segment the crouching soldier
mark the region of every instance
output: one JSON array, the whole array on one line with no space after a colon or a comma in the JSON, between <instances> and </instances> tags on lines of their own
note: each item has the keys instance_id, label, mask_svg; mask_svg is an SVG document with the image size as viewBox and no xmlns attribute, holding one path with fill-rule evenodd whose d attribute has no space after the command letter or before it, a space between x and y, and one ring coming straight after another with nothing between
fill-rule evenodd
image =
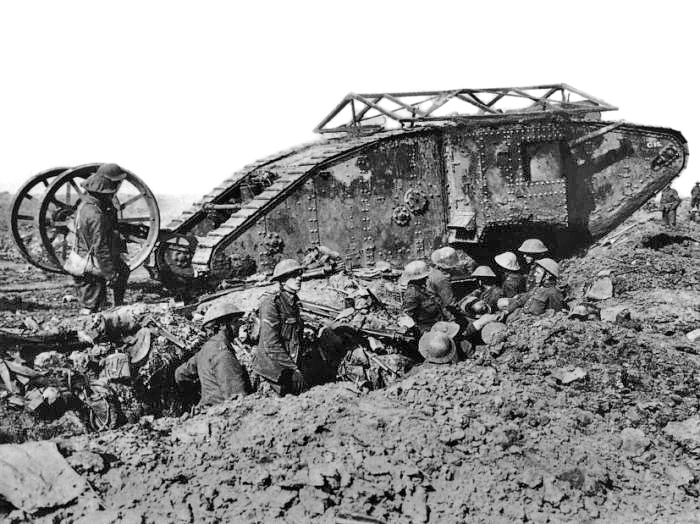
<instances>
[{"instance_id":1,"label":"crouching soldier","mask_svg":"<svg viewBox=\"0 0 700 524\"><path fill-rule=\"evenodd\" d=\"M204 318L204 327L212 336L205 342L200 351L175 370L175 381L181 389L185 389L199 381L201 392L200 405L205 406L217 404L235 395L248 393L250 390L248 377L235 355L232 345L236 331L234 323L243 316L243 312L230 303L215 303L207 311Z\"/></svg>"},{"instance_id":2,"label":"crouching soldier","mask_svg":"<svg viewBox=\"0 0 700 524\"><path fill-rule=\"evenodd\" d=\"M434 323L446 319L440 298L427 286L427 278L431 271L429 266L421 259L407 264L399 280L399 284L407 286L403 301L403 312L413 319L421 335L430 330Z\"/></svg>"},{"instance_id":3,"label":"crouching soldier","mask_svg":"<svg viewBox=\"0 0 700 524\"><path fill-rule=\"evenodd\" d=\"M503 297L510 298L526 291L526 277L520 273L520 266L517 260L517 256L511 252L504 252L494 257L494 260L501 270L503 274L502 287Z\"/></svg>"},{"instance_id":4,"label":"crouching soldier","mask_svg":"<svg viewBox=\"0 0 700 524\"><path fill-rule=\"evenodd\" d=\"M561 290L557 288L557 280L559 276L559 265L552 258L544 258L535 262L536 267L534 276L536 285L530 292L516 296L504 306L505 310L510 314L521 308L523 313L533 315L540 315L549 309L556 311L560 311L563 307L564 298Z\"/></svg>"},{"instance_id":5,"label":"crouching soldier","mask_svg":"<svg viewBox=\"0 0 700 524\"><path fill-rule=\"evenodd\" d=\"M300 314L300 304L297 294L301 288L302 267L296 260L286 259L279 262L274 268L272 280L279 282L280 287L278 291L264 295L259 306L260 324L259 344L253 358L253 369L260 378L269 384L275 392L281 396L288 394L300 394L307 386L300 368L303 333L304 326Z\"/></svg>"},{"instance_id":6,"label":"crouching soldier","mask_svg":"<svg viewBox=\"0 0 700 524\"><path fill-rule=\"evenodd\" d=\"M529 291L536 286L535 277L536 265L534 260L545 258L549 251L546 245L541 240L534 238L530 239L526 239L517 250L523 257L525 264L524 270L527 271L526 280L526 290Z\"/></svg>"}]
</instances>

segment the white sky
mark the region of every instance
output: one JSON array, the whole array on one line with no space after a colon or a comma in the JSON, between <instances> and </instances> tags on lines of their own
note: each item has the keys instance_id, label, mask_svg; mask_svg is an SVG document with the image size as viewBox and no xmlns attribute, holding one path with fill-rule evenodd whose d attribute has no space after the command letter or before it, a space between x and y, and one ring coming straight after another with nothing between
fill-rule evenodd
<instances>
[{"instance_id":1,"label":"white sky","mask_svg":"<svg viewBox=\"0 0 700 524\"><path fill-rule=\"evenodd\" d=\"M691 147L700 139L698 108L691 101L698 69L699 28L692 2L538 1L390 1L314 2L295 0L285 2L149 1L23 1L0 3L0 190L16 190L29 176L53 166L115 161L138 175L157 193L203 194L245 164L316 137L311 131L348 91L367 92L490 87L565 82L622 108L603 117L682 130ZM674 185L685 196L700 175L692 171L692 162Z\"/></svg>"}]
</instances>

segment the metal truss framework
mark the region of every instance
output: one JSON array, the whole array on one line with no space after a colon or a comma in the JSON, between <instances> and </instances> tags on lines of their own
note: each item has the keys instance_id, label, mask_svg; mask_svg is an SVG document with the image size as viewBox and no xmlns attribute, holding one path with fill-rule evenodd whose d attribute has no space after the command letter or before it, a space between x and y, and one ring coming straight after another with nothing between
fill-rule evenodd
<instances>
[{"instance_id":1,"label":"metal truss framework","mask_svg":"<svg viewBox=\"0 0 700 524\"><path fill-rule=\"evenodd\" d=\"M472 89L462 89L443 91L356 94L350 93L327 115L315 129L316 133L331 133L395 127L410 127L416 124L444 121L458 121L467 119L511 115L559 112L570 113L589 113L613 110L617 107L563 83L537 86Z\"/></svg>"}]
</instances>

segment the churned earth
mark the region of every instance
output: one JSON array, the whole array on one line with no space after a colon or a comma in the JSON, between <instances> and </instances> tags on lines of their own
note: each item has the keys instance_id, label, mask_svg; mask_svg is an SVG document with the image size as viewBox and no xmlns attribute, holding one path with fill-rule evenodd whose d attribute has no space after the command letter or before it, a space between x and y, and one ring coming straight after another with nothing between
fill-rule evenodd
<instances>
[{"instance_id":1,"label":"churned earth","mask_svg":"<svg viewBox=\"0 0 700 524\"><path fill-rule=\"evenodd\" d=\"M31 515L9 508L4 518L17 522L257 522L261 523L438 522L700 522L700 341L686 335L700 326L700 224L687 222L683 207L677 229L663 228L657 215L639 212L604 241L562 263L571 301L589 304L589 319L570 317L565 313L512 321L504 338L480 349L472 360L452 366L423 366L406 378L382 390L360 395L342 383L319 386L297 397L269 398L254 394L176 419L147 417L115 431L69 437L51 436L72 467L87 481L89 488L71 504ZM0 326L19 322L18 318L30 312L42 322L75 314L75 305L56 301L67 292L61 288L37 295L7 291L1 298L20 306L1 316ZM591 285L605 278L613 284L613 298L585 298ZM4 275L4 286L11 279L26 281L25 273Z\"/></svg>"}]
</instances>

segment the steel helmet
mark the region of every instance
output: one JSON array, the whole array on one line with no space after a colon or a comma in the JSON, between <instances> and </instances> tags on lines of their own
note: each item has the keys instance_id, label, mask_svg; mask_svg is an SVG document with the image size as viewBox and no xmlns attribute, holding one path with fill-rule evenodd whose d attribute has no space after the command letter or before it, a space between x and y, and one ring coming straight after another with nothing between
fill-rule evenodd
<instances>
[{"instance_id":1,"label":"steel helmet","mask_svg":"<svg viewBox=\"0 0 700 524\"><path fill-rule=\"evenodd\" d=\"M520 266L514 253L508 251L500 254L494 257L495 262L501 267L507 270L512 271L520 271Z\"/></svg>"},{"instance_id":2,"label":"steel helmet","mask_svg":"<svg viewBox=\"0 0 700 524\"><path fill-rule=\"evenodd\" d=\"M527 254L540 254L545 253L549 251L548 249L542 241L536 238L531 238L524 241L518 249L519 252Z\"/></svg>"},{"instance_id":3,"label":"steel helmet","mask_svg":"<svg viewBox=\"0 0 700 524\"><path fill-rule=\"evenodd\" d=\"M448 247L443 247L436 250L431 254L431 261L436 267L444 269L452 269L456 267L460 264L459 258L457 252L454 248L447 246Z\"/></svg>"},{"instance_id":4,"label":"steel helmet","mask_svg":"<svg viewBox=\"0 0 700 524\"><path fill-rule=\"evenodd\" d=\"M472 277L487 278L496 278L496 275L490 267L485 265L481 265L474 270L471 275Z\"/></svg>"},{"instance_id":5,"label":"steel helmet","mask_svg":"<svg viewBox=\"0 0 700 524\"><path fill-rule=\"evenodd\" d=\"M231 316L243 316L244 312L237 307L230 301L217 301L208 308L203 319L203 324L206 325L214 321L222 319Z\"/></svg>"},{"instance_id":6,"label":"steel helmet","mask_svg":"<svg viewBox=\"0 0 700 524\"><path fill-rule=\"evenodd\" d=\"M115 194L118 189L118 184L98 173L91 174L82 185L85 190L91 193L102 194Z\"/></svg>"},{"instance_id":7,"label":"steel helmet","mask_svg":"<svg viewBox=\"0 0 700 524\"><path fill-rule=\"evenodd\" d=\"M438 364L444 364L456 360L456 346L452 338L444 332L431 330L423 335L419 341L419 352L427 362Z\"/></svg>"},{"instance_id":8,"label":"steel helmet","mask_svg":"<svg viewBox=\"0 0 700 524\"><path fill-rule=\"evenodd\" d=\"M427 263L421 260L417 260L408 263L399 279L399 284L405 285L411 281L419 280L426 277L430 273L430 269Z\"/></svg>"},{"instance_id":9,"label":"steel helmet","mask_svg":"<svg viewBox=\"0 0 700 524\"><path fill-rule=\"evenodd\" d=\"M291 275L303 272L303 267L294 259L284 259L277 263L273 271L272 280L281 281L285 277L291 276Z\"/></svg>"},{"instance_id":10,"label":"steel helmet","mask_svg":"<svg viewBox=\"0 0 700 524\"><path fill-rule=\"evenodd\" d=\"M120 182L124 180L127 176L126 172L122 168L116 164L112 163L105 163L100 165L96 172L96 174L103 176L113 182Z\"/></svg>"},{"instance_id":11,"label":"steel helmet","mask_svg":"<svg viewBox=\"0 0 700 524\"><path fill-rule=\"evenodd\" d=\"M556 278L560 277L559 276L559 264L551 258L545 258L535 261L536 264L540 266Z\"/></svg>"},{"instance_id":12,"label":"steel helmet","mask_svg":"<svg viewBox=\"0 0 700 524\"><path fill-rule=\"evenodd\" d=\"M438 321L432 326L430 331L442 333L446 334L448 337L453 338L456 336L459 331L460 327L458 323L450 321Z\"/></svg>"}]
</instances>

